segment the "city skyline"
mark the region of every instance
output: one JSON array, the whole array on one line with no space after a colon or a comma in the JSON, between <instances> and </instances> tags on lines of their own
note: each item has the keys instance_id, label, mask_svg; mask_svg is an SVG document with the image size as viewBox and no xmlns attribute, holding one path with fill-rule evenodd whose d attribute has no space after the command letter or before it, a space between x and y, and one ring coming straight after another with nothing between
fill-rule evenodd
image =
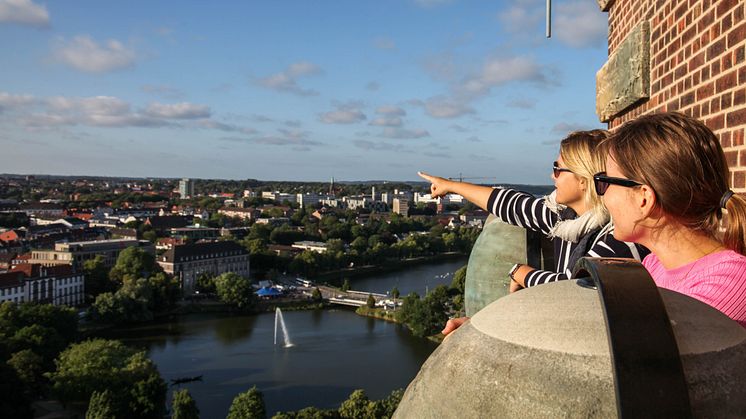
<instances>
[{"instance_id":1,"label":"city skyline","mask_svg":"<svg viewBox=\"0 0 746 419\"><path fill-rule=\"evenodd\" d=\"M31 0L0 0L0 41L8 64L0 76L0 137L5 148L0 161L4 173L101 176L325 181L333 177L342 181L369 180L416 181L418 170L448 177L478 177L506 183L547 184L560 139L571 130L603 127L595 115L595 73L606 60L606 17L594 2L578 1L555 4L552 39L544 39L544 2L531 0L512 2L475 2L436 0L409 0L368 3L326 2L317 5L298 2L198 4L181 2L108 4L77 2L74 8Z\"/></svg>"}]
</instances>

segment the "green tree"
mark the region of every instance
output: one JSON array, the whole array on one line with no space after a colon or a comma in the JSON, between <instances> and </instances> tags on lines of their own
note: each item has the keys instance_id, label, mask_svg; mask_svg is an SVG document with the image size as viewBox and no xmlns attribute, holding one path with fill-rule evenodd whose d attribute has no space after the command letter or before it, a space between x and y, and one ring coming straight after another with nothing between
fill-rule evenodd
<instances>
[{"instance_id":1,"label":"green tree","mask_svg":"<svg viewBox=\"0 0 746 419\"><path fill-rule=\"evenodd\" d=\"M116 402L110 391L106 390L100 392L95 390L90 397L88 408L85 418L88 419L117 419L116 412L121 409L114 405Z\"/></svg>"},{"instance_id":2,"label":"green tree","mask_svg":"<svg viewBox=\"0 0 746 419\"><path fill-rule=\"evenodd\" d=\"M86 260L83 264L83 272L85 275L85 290L87 295L95 299L95 297L104 292L113 292L116 288L116 284L109 280L109 269L105 265L105 261L103 255L96 255L94 259Z\"/></svg>"},{"instance_id":3,"label":"green tree","mask_svg":"<svg viewBox=\"0 0 746 419\"><path fill-rule=\"evenodd\" d=\"M372 294L369 294L366 301L366 306L369 308L375 308L376 301Z\"/></svg>"},{"instance_id":4,"label":"green tree","mask_svg":"<svg viewBox=\"0 0 746 419\"><path fill-rule=\"evenodd\" d=\"M126 346L119 341L95 339L72 345L60 354L56 371L46 374L52 383L52 388L57 397L64 402L89 402L93 393L109 390L114 401L110 405L117 410L113 413L118 417L161 418L165 410L166 385L160 376L156 367L146 356L144 351L139 352Z\"/></svg>"},{"instance_id":5,"label":"green tree","mask_svg":"<svg viewBox=\"0 0 746 419\"><path fill-rule=\"evenodd\" d=\"M371 402L365 393L363 389L357 389L341 404L338 410L340 417L344 419L375 419L374 411L375 409L375 402ZM372 404L374 406L368 406Z\"/></svg>"},{"instance_id":6,"label":"green tree","mask_svg":"<svg viewBox=\"0 0 746 419\"><path fill-rule=\"evenodd\" d=\"M324 298L323 297L318 287L317 287L312 291L312 295L311 296L314 301L320 301Z\"/></svg>"},{"instance_id":7,"label":"green tree","mask_svg":"<svg viewBox=\"0 0 746 419\"><path fill-rule=\"evenodd\" d=\"M220 275L215 280L215 284L218 296L222 302L243 309L248 309L253 308L256 303L256 297L254 293L249 280L234 273L229 272Z\"/></svg>"},{"instance_id":8,"label":"green tree","mask_svg":"<svg viewBox=\"0 0 746 419\"><path fill-rule=\"evenodd\" d=\"M151 242L151 243L155 243L156 242L158 237L156 232L152 230L144 232L142 236L144 240L147 240Z\"/></svg>"},{"instance_id":9,"label":"green tree","mask_svg":"<svg viewBox=\"0 0 746 419\"><path fill-rule=\"evenodd\" d=\"M231 405L226 419L262 419L266 418L266 410L262 394L255 386L243 393L238 394L234 399Z\"/></svg>"},{"instance_id":10,"label":"green tree","mask_svg":"<svg viewBox=\"0 0 746 419\"><path fill-rule=\"evenodd\" d=\"M28 394L32 396L40 392L44 382L42 375L44 371L44 359L29 349L24 349L13 354L7 362L16 372L19 378L24 385Z\"/></svg>"},{"instance_id":11,"label":"green tree","mask_svg":"<svg viewBox=\"0 0 746 419\"><path fill-rule=\"evenodd\" d=\"M390 293L391 295L394 299L398 299L400 295L400 292L397 287L393 287Z\"/></svg>"},{"instance_id":12,"label":"green tree","mask_svg":"<svg viewBox=\"0 0 746 419\"><path fill-rule=\"evenodd\" d=\"M121 284L126 278L131 279L147 277L152 273L160 269L156 263L154 256L142 249L135 246L131 246L120 252L115 265L110 272L109 276L111 280Z\"/></svg>"},{"instance_id":13,"label":"green tree","mask_svg":"<svg viewBox=\"0 0 746 419\"><path fill-rule=\"evenodd\" d=\"M173 396L171 414L171 419L199 419L199 410L195 401L187 389L184 389L173 392Z\"/></svg>"},{"instance_id":14,"label":"green tree","mask_svg":"<svg viewBox=\"0 0 746 419\"><path fill-rule=\"evenodd\" d=\"M457 270L454 274L450 287L455 290L460 294L464 294L465 290L465 284L467 269L466 265L461 268Z\"/></svg>"},{"instance_id":15,"label":"green tree","mask_svg":"<svg viewBox=\"0 0 746 419\"><path fill-rule=\"evenodd\" d=\"M206 272L198 275L195 285L195 290L201 293L216 293L215 284L215 276L210 273Z\"/></svg>"},{"instance_id":16,"label":"green tree","mask_svg":"<svg viewBox=\"0 0 746 419\"><path fill-rule=\"evenodd\" d=\"M349 279L347 278L345 278L341 287L341 289L343 292L347 292L351 288L351 284Z\"/></svg>"}]
</instances>

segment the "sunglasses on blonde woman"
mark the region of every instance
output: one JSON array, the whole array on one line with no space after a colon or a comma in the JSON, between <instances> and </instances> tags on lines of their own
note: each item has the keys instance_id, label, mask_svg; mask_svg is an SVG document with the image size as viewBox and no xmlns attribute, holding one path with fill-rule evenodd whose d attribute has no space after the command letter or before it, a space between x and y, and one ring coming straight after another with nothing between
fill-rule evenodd
<instances>
[{"instance_id":1,"label":"sunglasses on blonde woman","mask_svg":"<svg viewBox=\"0 0 746 419\"><path fill-rule=\"evenodd\" d=\"M569 169L560 167L557 161L553 161L553 166L552 168L554 177L557 178L563 172L567 172L571 173L573 172Z\"/></svg>"},{"instance_id":2,"label":"sunglasses on blonde woman","mask_svg":"<svg viewBox=\"0 0 746 419\"><path fill-rule=\"evenodd\" d=\"M606 176L606 172L600 172L594 175L594 184L597 195L601 196L605 193L609 186L613 184L625 187L631 187L640 186L643 184L636 181L624 178Z\"/></svg>"}]
</instances>

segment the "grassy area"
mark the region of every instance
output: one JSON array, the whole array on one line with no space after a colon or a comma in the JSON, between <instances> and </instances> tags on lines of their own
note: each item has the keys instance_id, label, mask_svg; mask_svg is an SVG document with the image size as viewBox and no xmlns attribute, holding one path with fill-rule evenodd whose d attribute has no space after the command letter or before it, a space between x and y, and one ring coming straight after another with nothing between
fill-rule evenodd
<instances>
[{"instance_id":1,"label":"grassy area","mask_svg":"<svg viewBox=\"0 0 746 419\"><path fill-rule=\"evenodd\" d=\"M366 306L361 306L355 310L358 315L380 319L387 321L396 323L400 323L396 318L395 314L396 312L392 310L388 310L381 308L370 308Z\"/></svg>"}]
</instances>

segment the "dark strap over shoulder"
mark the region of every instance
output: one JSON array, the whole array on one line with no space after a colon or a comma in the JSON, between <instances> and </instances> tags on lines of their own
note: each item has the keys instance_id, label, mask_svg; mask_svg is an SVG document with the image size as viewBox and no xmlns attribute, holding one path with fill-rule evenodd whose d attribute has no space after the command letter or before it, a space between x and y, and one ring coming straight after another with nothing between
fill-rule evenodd
<instances>
[{"instance_id":1,"label":"dark strap over shoulder","mask_svg":"<svg viewBox=\"0 0 746 419\"><path fill-rule=\"evenodd\" d=\"M581 286L597 289L605 317L609 341L617 401L618 417L623 418L692 418L687 385L676 340L666 310L655 283L642 265L633 259L605 258L591 258L583 257L575 266L573 276Z\"/></svg>"}]
</instances>

